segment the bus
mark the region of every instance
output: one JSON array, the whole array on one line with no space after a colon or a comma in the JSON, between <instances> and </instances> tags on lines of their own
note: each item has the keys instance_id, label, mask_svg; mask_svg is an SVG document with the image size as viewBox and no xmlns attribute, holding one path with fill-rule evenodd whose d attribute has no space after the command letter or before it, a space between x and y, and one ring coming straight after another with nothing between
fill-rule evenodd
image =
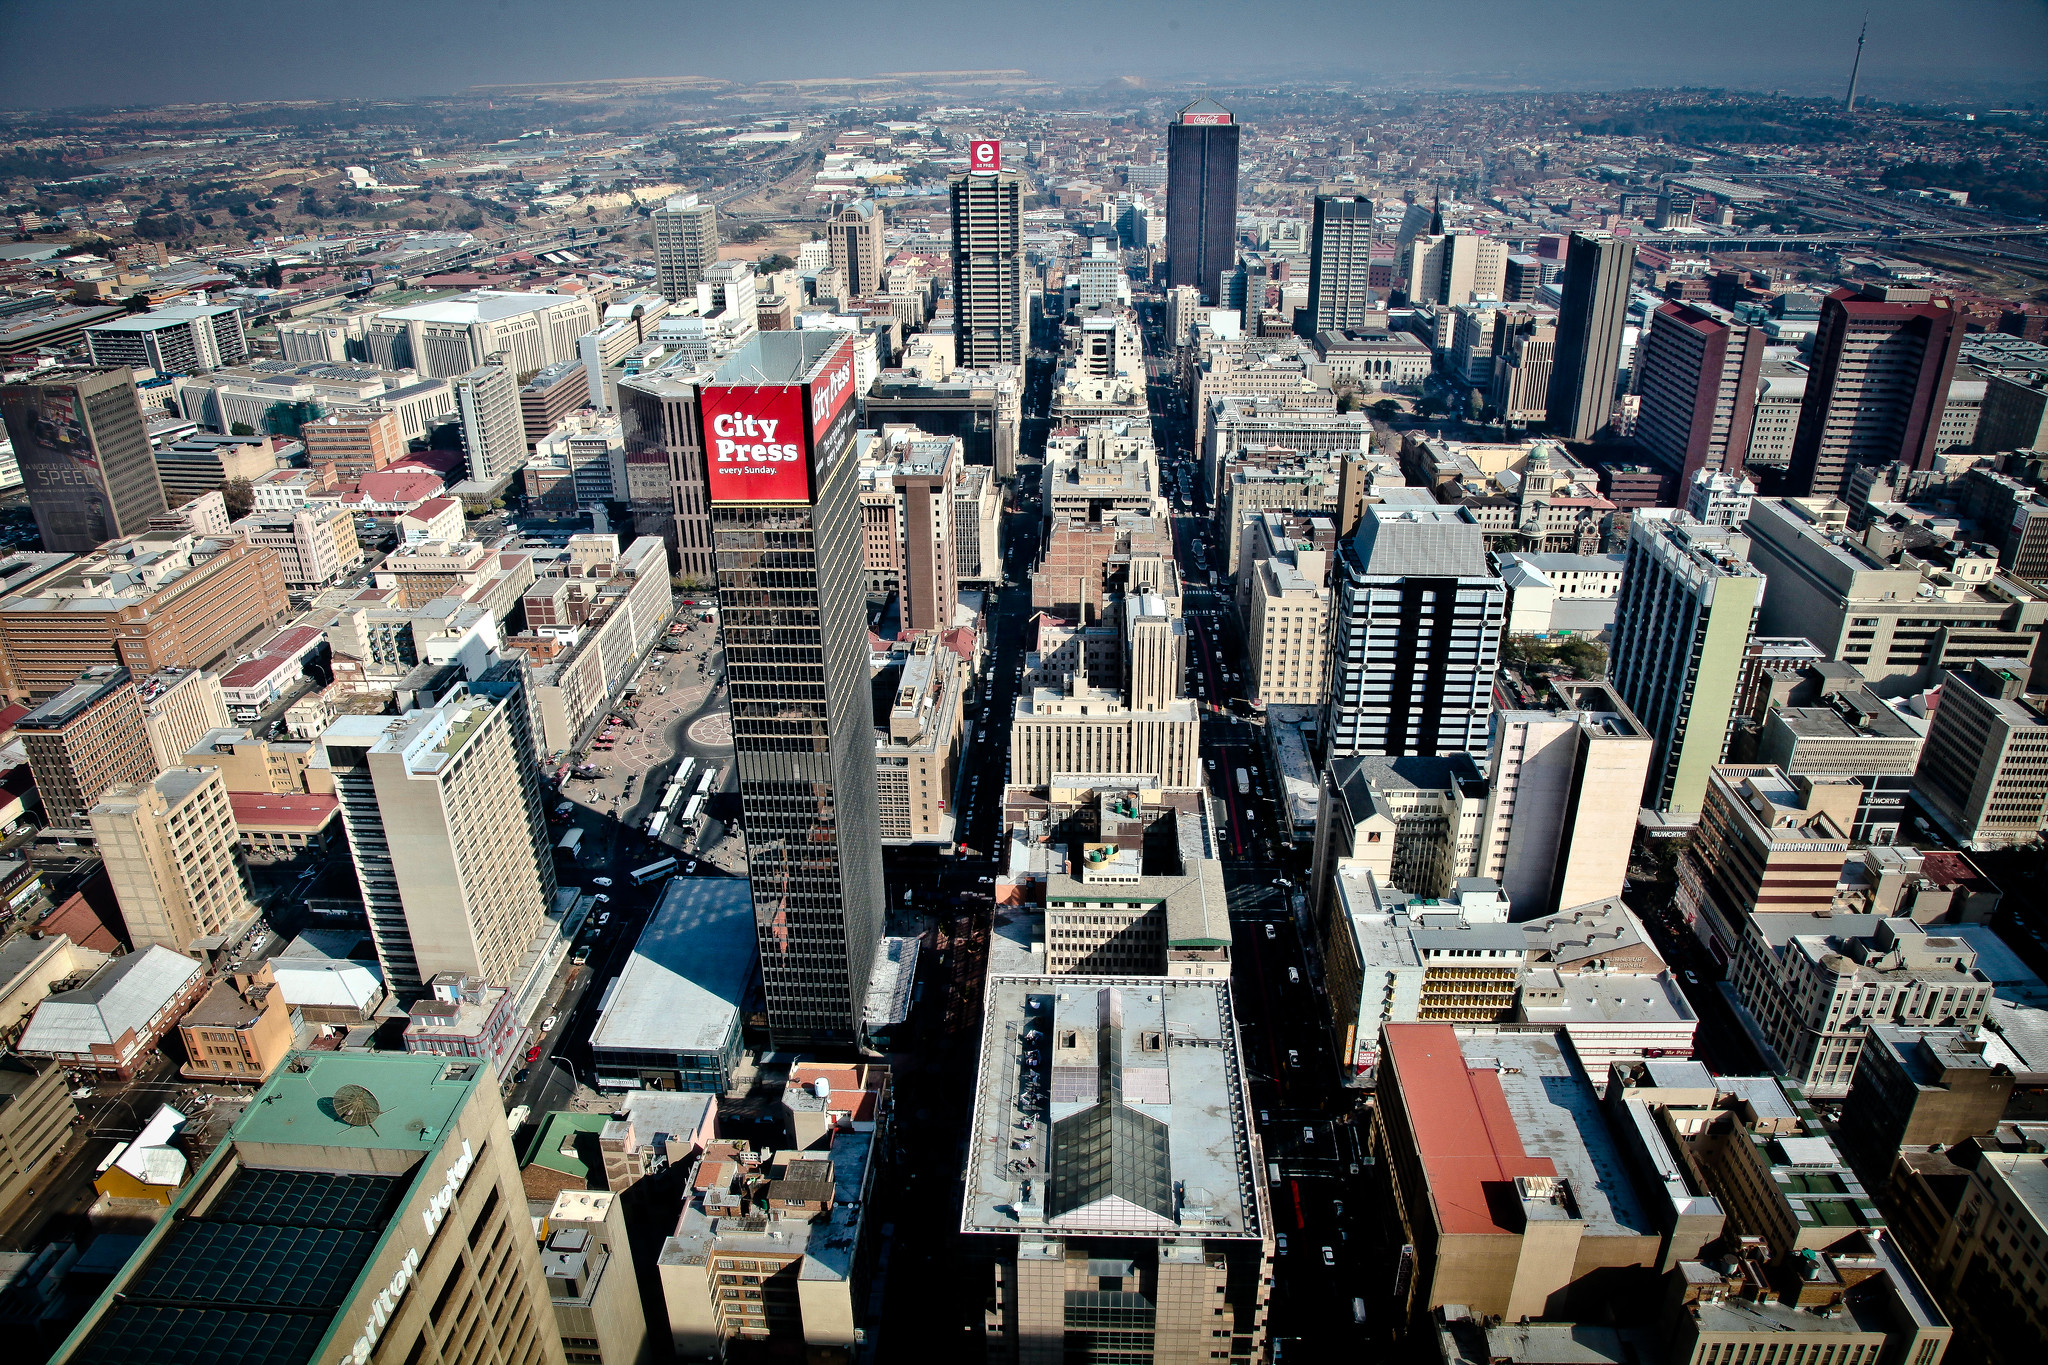
<instances>
[{"instance_id":1,"label":"bus","mask_svg":"<svg viewBox=\"0 0 2048 1365\"><path fill-rule=\"evenodd\" d=\"M714 786L720 770L716 768L709 768L705 772L697 788L697 793L702 796L709 796L714 790Z\"/></svg>"},{"instance_id":2,"label":"bus","mask_svg":"<svg viewBox=\"0 0 2048 1365\"><path fill-rule=\"evenodd\" d=\"M1241 796L1247 795L1249 791L1249 780L1246 768L1239 767L1235 771L1235 782L1237 793Z\"/></svg>"},{"instance_id":3,"label":"bus","mask_svg":"<svg viewBox=\"0 0 2048 1365\"><path fill-rule=\"evenodd\" d=\"M684 829L695 830L699 818L703 813L705 798L700 795L693 795L686 804L678 822Z\"/></svg>"},{"instance_id":4,"label":"bus","mask_svg":"<svg viewBox=\"0 0 2048 1365\"><path fill-rule=\"evenodd\" d=\"M579 857L583 834L582 829L572 829L563 834L557 846L557 856L569 861L574 861Z\"/></svg>"},{"instance_id":5,"label":"bus","mask_svg":"<svg viewBox=\"0 0 2048 1365\"><path fill-rule=\"evenodd\" d=\"M646 833L649 838L658 840L666 828L668 821L667 812L658 810L650 819L646 827Z\"/></svg>"},{"instance_id":6,"label":"bus","mask_svg":"<svg viewBox=\"0 0 2048 1365\"><path fill-rule=\"evenodd\" d=\"M675 873L677 862L675 858L669 857L632 871L629 876L633 884L637 886L646 884Z\"/></svg>"}]
</instances>

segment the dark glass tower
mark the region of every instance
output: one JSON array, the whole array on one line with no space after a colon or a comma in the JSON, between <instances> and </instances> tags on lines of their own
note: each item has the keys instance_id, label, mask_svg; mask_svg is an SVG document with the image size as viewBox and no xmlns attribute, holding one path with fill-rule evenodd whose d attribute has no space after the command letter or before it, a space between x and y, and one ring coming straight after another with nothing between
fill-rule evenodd
<instances>
[{"instance_id":1,"label":"dark glass tower","mask_svg":"<svg viewBox=\"0 0 2048 1365\"><path fill-rule=\"evenodd\" d=\"M0 404L45 551L84 554L106 541L146 530L149 519L165 511L165 501L131 370L119 368L48 370L0 390Z\"/></svg>"},{"instance_id":2,"label":"dark glass tower","mask_svg":"<svg viewBox=\"0 0 2048 1365\"><path fill-rule=\"evenodd\" d=\"M1205 303L1221 303L1221 278L1235 266L1240 127L1229 112L1206 97L1185 107L1168 127L1167 210L1168 285L1196 287Z\"/></svg>"},{"instance_id":3,"label":"dark glass tower","mask_svg":"<svg viewBox=\"0 0 2048 1365\"><path fill-rule=\"evenodd\" d=\"M1615 399L1621 349L1636 251L1635 242L1605 233L1574 232L1569 238L1547 405L1547 421L1553 433L1566 441L1588 441L1606 425Z\"/></svg>"},{"instance_id":4,"label":"dark glass tower","mask_svg":"<svg viewBox=\"0 0 2048 1365\"><path fill-rule=\"evenodd\" d=\"M870 969L882 935L884 917L857 467L851 451L856 411L851 337L840 332L764 332L722 365L698 395L731 713L768 1023L778 1048L848 1047L858 1042Z\"/></svg>"}]
</instances>

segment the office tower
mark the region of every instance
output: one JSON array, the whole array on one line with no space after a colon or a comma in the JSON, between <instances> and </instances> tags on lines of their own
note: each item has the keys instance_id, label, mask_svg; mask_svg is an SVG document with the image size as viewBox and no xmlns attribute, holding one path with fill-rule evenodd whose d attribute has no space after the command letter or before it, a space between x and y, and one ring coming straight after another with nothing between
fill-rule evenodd
<instances>
[{"instance_id":1,"label":"office tower","mask_svg":"<svg viewBox=\"0 0 2048 1365\"><path fill-rule=\"evenodd\" d=\"M189 375L244 363L249 356L240 309L232 305L164 307L88 327L85 332L92 363L100 367L125 366L141 374Z\"/></svg>"},{"instance_id":2,"label":"office tower","mask_svg":"<svg viewBox=\"0 0 2048 1365\"><path fill-rule=\"evenodd\" d=\"M1536 256L1525 254L1509 254L1504 260L1501 298L1504 303L1534 303L1543 282L1542 264Z\"/></svg>"},{"instance_id":3,"label":"office tower","mask_svg":"<svg viewBox=\"0 0 2048 1365\"><path fill-rule=\"evenodd\" d=\"M1014 478L1017 446L1022 419L1022 365L1008 365L972 371L952 370L943 381L886 373L870 386L862 401L868 425L878 427L894 422L908 422L929 434L953 436L961 440L965 463L992 467L998 479Z\"/></svg>"},{"instance_id":4,"label":"office tower","mask_svg":"<svg viewBox=\"0 0 2048 1365\"><path fill-rule=\"evenodd\" d=\"M138 680L136 685L150 746L159 771L182 765L186 753L210 730L228 726L230 721L219 676L209 672L173 668Z\"/></svg>"},{"instance_id":5,"label":"office tower","mask_svg":"<svg viewBox=\"0 0 2048 1365\"><path fill-rule=\"evenodd\" d=\"M88 818L134 948L157 945L188 953L196 939L226 934L253 912L235 849L238 835L221 769L173 767L148 781L113 785L91 807Z\"/></svg>"},{"instance_id":6,"label":"office tower","mask_svg":"<svg viewBox=\"0 0 2048 1365\"><path fill-rule=\"evenodd\" d=\"M1325 330L1362 327L1377 298L1369 287L1369 274L1374 237L1373 202L1364 196L1319 196L1315 199L1310 262L1308 336L1316 336Z\"/></svg>"},{"instance_id":7,"label":"office tower","mask_svg":"<svg viewBox=\"0 0 2048 1365\"><path fill-rule=\"evenodd\" d=\"M1424 304L1464 305L1478 299L1494 300L1502 297L1508 251L1502 240L1461 229L1447 234L1439 232L1414 238L1408 245L1404 274L1409 302Z\"/></svg>"},{"instance_id":8,"label":"office tower","mask_svg":"<svg viewBox=\"0 0 2048 1365\"><path fill-rule=\"evenodd\" d=\"M1337 574L1327 732L1328 755L1432 755L1485 751L1492 710L1492 690L1507 602L1505 586L1489 566L1481 527L1464 506L1381 504L1367 505L1355 536L1341 545Z\"/></svg>"},{"instance_id":9,"label":"office tower","mask_svg":"<svg viewBox=\"0 0 2048 1365\"><path fill-rule=\"evenodd\" d=\"M157 771L138 694L125 667L107 665L86 669L73 682L16 723L16 731L22 736L47 824L56 829L83 830L89 827L88 811L110 787L149 780Z\"/></svg>"},{"instance_id":10,"label":"office tower","mask_svg":"<svg viewBox=\"0 0 2048 1365\"><path fill-rule=\"evenodd\" d=\"M860 199L843 206L829 220L826 231L830 268L840 270L848 298L862 298L881 291L887 286L882 271L882 237L883 217L874 200Z\"/></svg>"},{"instance_id":11,"label":"office tower","mask_svg":"<svg viewBox=\"0 0 2048 1365\"><path fill-rule=\"evenodd\" d=\"M1940 450L1939 428L1965 330L1965 319L1948 304L1925 290L1872 285L1861 290L1837 289L1825 298L1812 346L1799 423L1788 474L1788 487L1796 493L1827 497L1842 494L1854 466L1903 463L1914 469L1931 469Z\"/></svg>"},{"instance_id":12,"label":"office tower","mask_svg":"<svg viewBox=\"0 0 2048 1365\"><path fill-rule=\"evenodd\" d=\"M989 1359L1009 1363L1113 1358L1131 1365L1213 1359L1243 1362L1263 1359L1275 1239L1260 1137L1252 1124L1247 1071L1226 981L1135 976L995 976L989 981L960 1227L994 1254L985 1339ZM1039 1038L1056 1082L1037 1083L1044 1070L1015 1040ZM1020 1107L1033 1121L1031 1146L1012 1142Z\"/></svg>"},{"instance_id":13,"label":"office tower","mask_svg":"<svg viewBox=\"0 0 2048 1365\"><path fill-rule=\"evenodd\" d=\"M652 217L658 292L672 303L693 299L704 271L717 260L719 241L716 207L693 194L671 197Z\"/></svg>"},{"instance_id":14,"label":"office tower","mask_svg":"<svg viewBox=\"0 0 2048 1365\"><path fill-rule=\"evenodd\" d=\"M383 469L406 456L409 450L398 415L383 411L334 414L301 425L299 438L305 447L307 467L342 481L355 482L367 473Z\"/></svg>"},{"instance_id":15,"label":"office tower","mask_svg":"<svg viewBox=\"0 0 2048 1365\"><path fill-rule=\"evenodd\" d=\"M479 1060L401 1054L297 1052L265 1082L197 1175L175 1193L163 1222L119 1270L51 1358L63 1365L147 1359L314 1361L390 1365L409 1360L565 1363L494 1068Z\"/></svg>"},{"instance_id":16,"label":"office tower","mask_svg":"<svg viewBox=\"0 0 2048 1365\"><path fill-rule=\"evenodd\" d=\"M1667 302L1656 309L1635 363L1635 385L1641 399L1634 435L1646 454L1666 471L1677 474L1680 489L1690 488L1698 472L1741 474L1750 448L1760 370L1767 337L1762 329L1737 321L1731 313L1711 305Z\"/></svg>"},{"instance_id":17,"label":"office tower","mask_svg":"<svg viewBox=\"0 0 2048 1365\"><path fill-rule=\"evenodd\" d=\"M1523 426L1545 420L1556 333L1556 315L1525 308L1504 308L1493 332L1493 361L1489 377L1487 401L1501 422Z\"/></svg>"},{"instance_id":18,"label":"office tower","mask_svg":"<svg viewBox=\"0 0 2048 1365\"><path fill-rule=\"evenodd\" d=\"M1695 198L1691 193L1667 188L1657 196L1654 227L1658 231L1689 228L1693 225L1695 204Z\"/></svg>"},{"instance_id":19,"label":"office tower","mask_svg":"<svg viewBox=\"0 0 2048 1365\"><path fill-rule=\"evenodd\" d=\"M1915 780L1925 804L1953 837L1970 848L1993 848L2032 842L2048 824L2048 697L2029 690L2029 663L2018 659L1979 659L1964 670L1944 673L1939 704L1929 728Z\"/></svg>"},{"instance_id":20,"label":"office tower","mask_svg":"<svg viewBox=\"0 0 2048 1365\"><path fill-rule=\"evenodd\" d=\"M1250 695L1269 704L1316 706L1325 702L1329 671L1331 593L1326 583L1328 555L1323 551L1300 548L1280 549L1253 565L1247 647L1250 675L1247 681Z\"/></svg>"},{"instance_id":21,"label":"office tower","mask_svg":"<svg viewBox=\"0 0 2048 1365\"><path fill-rule=\"evenodd\" d=\"M373 937L388 984L402 997L418 996L437 973L456 972L518 993L524 985L521 966L555 894L556 880L534 754L526 690L515 665L493 669L434 708L413 710L402 716L344 716L334 721L317 740L333 777Z\"/></svg>"},{"instance_id":22,"label":"office tower","mask_svg":"<svg viewBox=\"0 0 2048 1365\"><path fill-rule=\"evenodd\" d=\"M958 365L969 368L1024 364L1028 348L1029 319L1024 274L1021 217L1022 179L1009 171L976 172L952 178L949 189L952 232L955 354Z\"/></svg>"},{"instance_id":23,"label":"office tower","mask_svg":"<svg viewBox=\"0 0 2048 1365\"><path fill-rule=\"evenodd\" d=\"M1656 740L1642 799L1645 806L1676 816L1699 810L1710 771L1726 757L1744 656L1764 595L1764 574L1747 562L1748 538L1728 528L1702 525L1681 513L1668 518L1634 518L1615 620L1608 681Z\"/></svg>"},{"instance_id":24,"label":"office tower","mask_svg":"<svg viewBox=\"0 0 2048 1365\"><path fill-rule=\"evenodd\" d=\"M1223 276L1235 266L1236 254L1240 125L1215 101L1203 98L1183 108L1168 127L1166 212L1168 285L1196 287L1205 303L1222 305Z\"/></svg>"},{"instance_id":25,"label":"office tower","mask_svg":"<svg viewBox=\"0 0 2048 1365\"><path fill-rule=\"evenodd\" d=\"M960 443L953 438L911 438L896 449L893 482L902 530L900 589L901 625L907 631L934 631L951 628L958 595L958 566L953 520L953 491L959 475Z\"/></svg>"},{"instance_id":26,"label":"office tower","mask_svg":"<svg viewBox=\"0 0 2048 1365\"><path fill-rule=\"evenodd\" d=\"M727 360L699 392L733 732L768 1024L777 1047L852 1046L859 1038L870 970L882 934L884 913L856 458L851 455L856 415L852 337L839 331L764 332ZM955 203L1003 184L1002 178L966 176L980 185L964 192L956 180Z\"/></svg>"},{"instance_id":27,"label":"office tower","mask_svg":"<svg viewBox=\"0 0 2048 1365\"><path fill-rule=\"evenodd\" d=\"M526 463L529 452L525 439L516 378L501 364L486 364L457 376L454 386L469 481L486 485L507 479Z\"/></svg>"},{"instance_id":28,"label":"office tower","mask_svg":"<svg viewBox=\"0 0 2048 1365\"><path fill-rule=\"evenodd\" d=\"M1649 733L1608 683L1553 680L1537 706L1496 712L1479 874L1499 882L1519 921L1622 894L1653 743Z\"/></svg>"},{"instance_id":29,"label":"office tower","mask_svg":"<svg viewBox=\"0 0 2048 1365\"><path fill-rule=\"evenodd\" d=\"M660 535L675 560L678 574L686 580L709 584L715 571L701 425L697 411L698 385L712 372L706 367L690 365L679 368L666 366L619 381L618 393L628 492L636 536Z\"/></svg>"},{"instance_id":30,"label":"office tower","mask_svg":"<svg viewBox=\"0 0 2048 1365\"><path fill-rule=\"evenodd\" d=\"M0 387L0 406L45 552L85 554L105 541L145 531L149 518L165 511L165 502L133 376L128 369L59 368Z\"/></svg>"},{"instance_id":31,"label":"office tower","mask_svg":"<svg viewBox=\"0 0 2048 1365\"><path fill-rule=\"evenodd\" d=\"M1606 425L1613 405L1635 253L1635 243L1606 234L1574 232L1569 239L1546 419L1553 433L1567 440L1588 441Z\"/></svg>"}]
</instances>

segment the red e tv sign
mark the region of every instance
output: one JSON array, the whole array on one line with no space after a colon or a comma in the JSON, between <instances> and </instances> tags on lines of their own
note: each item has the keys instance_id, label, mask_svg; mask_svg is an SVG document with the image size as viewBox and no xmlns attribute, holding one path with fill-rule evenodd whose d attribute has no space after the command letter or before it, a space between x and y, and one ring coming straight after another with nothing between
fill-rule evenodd
<instances>
[{"instance_id":1,"label":"red e tv sign","mask_svg":"<svg viewBox=\"0 0 2048 1365\"><path fill-rule=\"evenodd\" d=\"M1001 142L993 140L977 140L969 142L969 172L984 172L991 173L1001 171Z\"/></svg>"}]
</instances>

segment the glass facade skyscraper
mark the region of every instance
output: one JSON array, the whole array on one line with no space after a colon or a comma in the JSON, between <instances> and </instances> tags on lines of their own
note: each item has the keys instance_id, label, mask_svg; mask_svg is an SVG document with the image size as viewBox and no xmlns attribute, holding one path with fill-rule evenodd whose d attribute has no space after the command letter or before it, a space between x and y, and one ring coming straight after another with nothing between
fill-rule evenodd
<instances>
[{"instance_id":1,"label":"glass facade skyscraper","mask_svg":"<svg viewBox=\"0 0 2048 1365\"><path fill-rule=\"evenodd\" d=\"M1222 277L1236 265L1239 152L1240 129L1228 111L1206 97L1182 109L1168 128L1166 213L1169 286L1196 287L1206 303L1222 304Z\"/></svg>"},{"instance_id":2,"label":"glass facade skyscraper","mask_svg":"<svg viewBox=\"0 0 2048 1365\"><path fill-rule=\"evenodd\" d=\"M131 370L118 367L51 369L0 389L0 405L45 551L85 554L107 540L139 533L166 505Z\"/></svg>"},{"instance_id":3,"label":"glass facade skyscraper","mask_svg":"<svg viewBox=\"0 0 2048 1365\"><path fill-rule=\"evenodd\" d=\"M858 1040L870 969L883 932L884 905L856 459L851 454L856 411L851 338L842 332L764 332L726 362L699 393L733 733L768 1023L777 1048L853 1046Z\"/></svg>"}]
</instances>

